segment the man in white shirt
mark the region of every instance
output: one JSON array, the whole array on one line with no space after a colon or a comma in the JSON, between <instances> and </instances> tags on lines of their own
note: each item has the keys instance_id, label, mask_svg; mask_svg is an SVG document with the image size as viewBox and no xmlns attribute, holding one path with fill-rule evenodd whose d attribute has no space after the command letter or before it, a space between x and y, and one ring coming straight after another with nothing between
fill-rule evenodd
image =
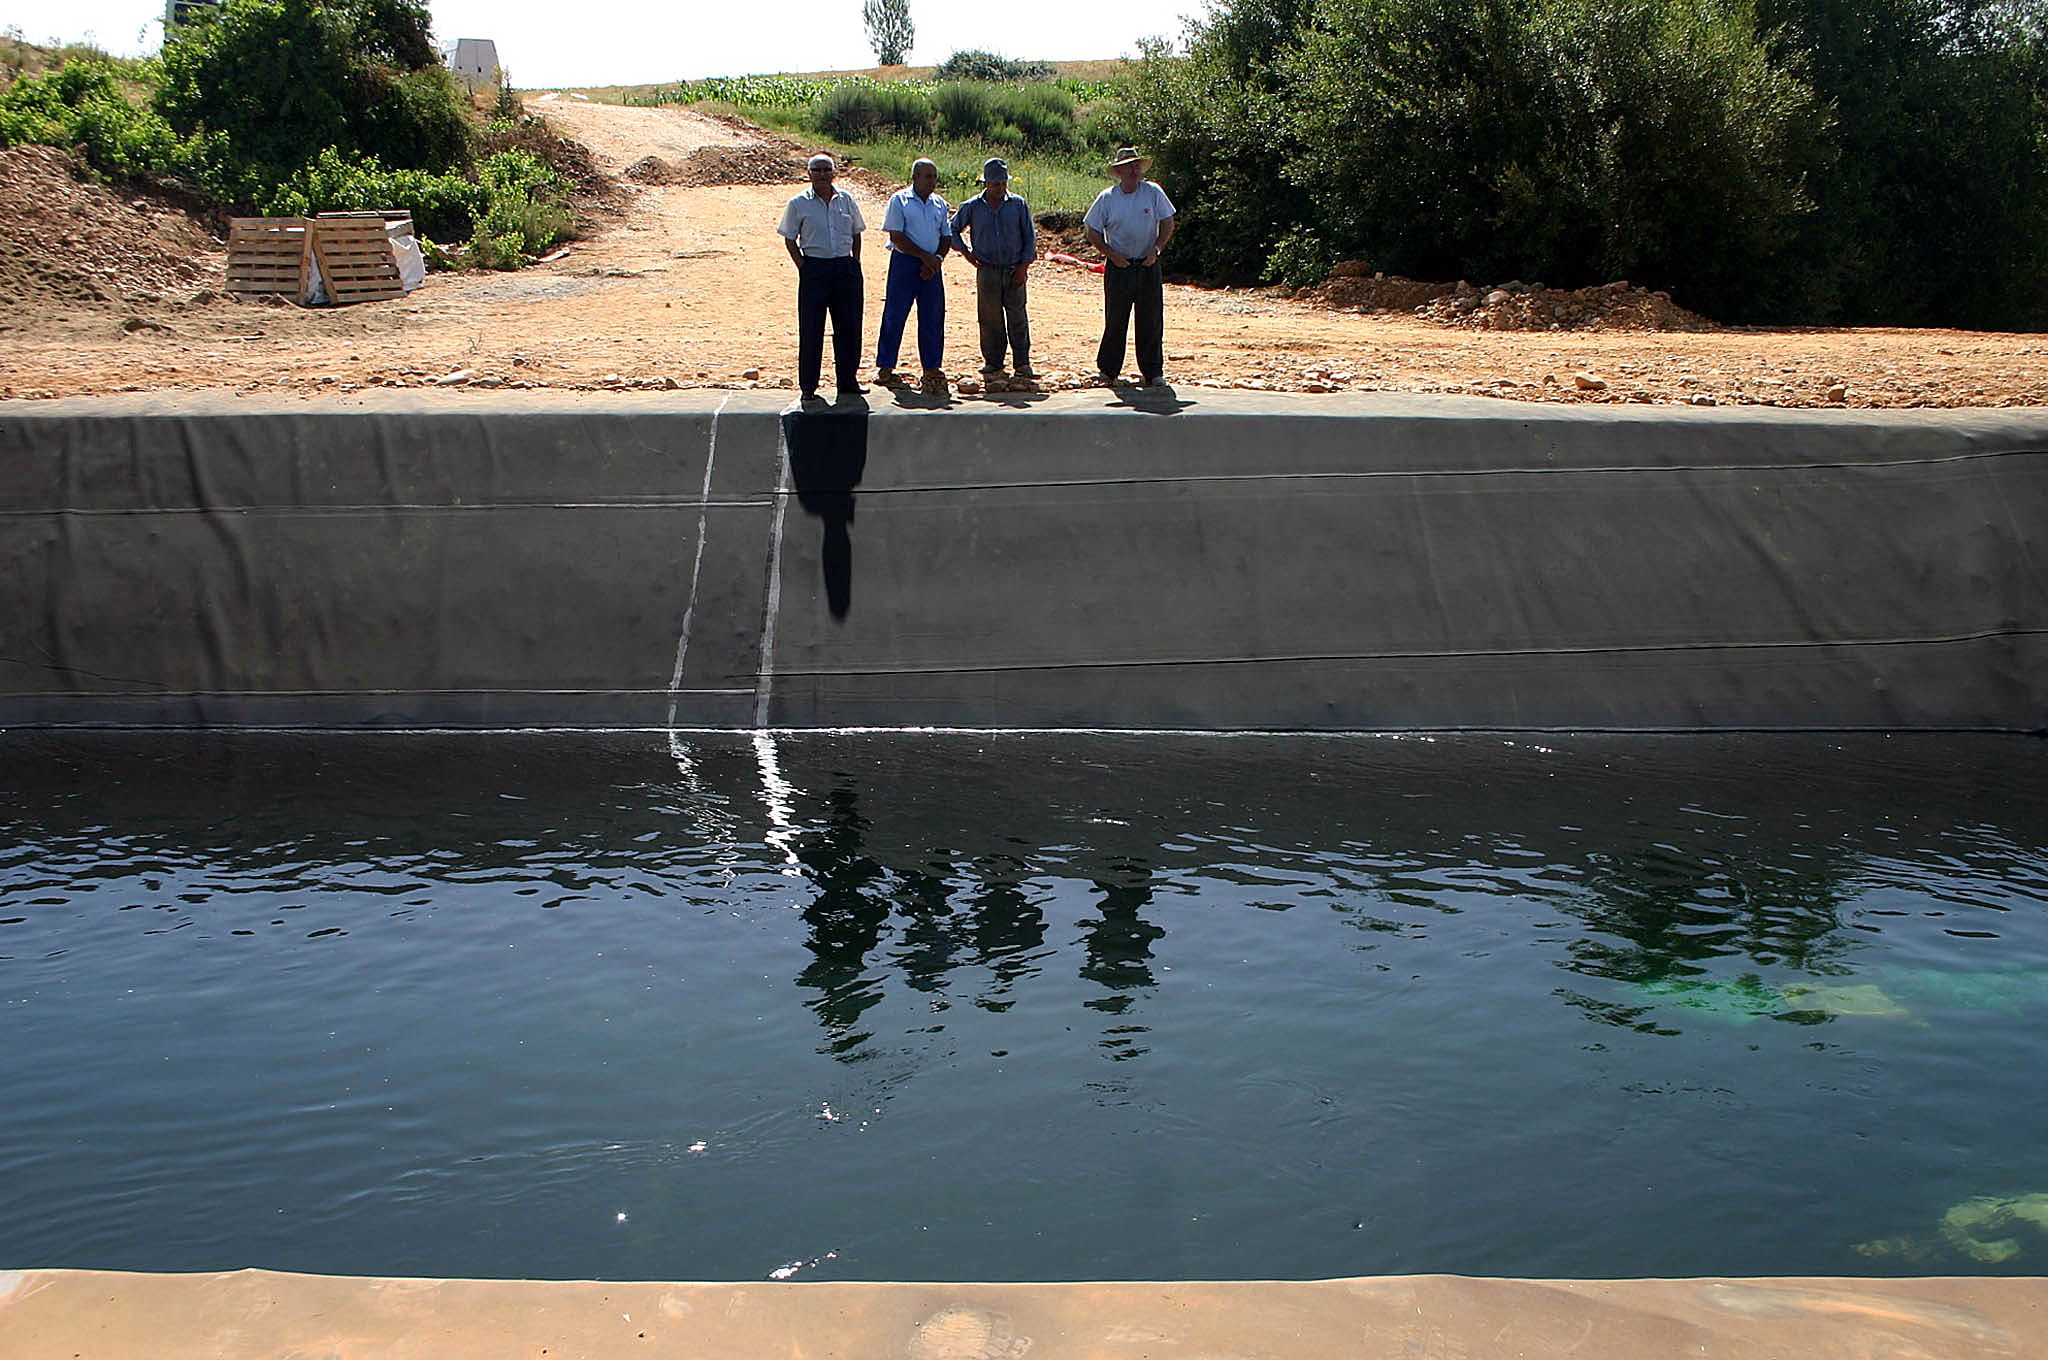
<instances>
[{"instance_id":1,"label":"man in white shirt","mask_svg":"<svg viewBox=\"0 0 2048 1360\"><path fill-rule=\"evenodd\" d=\"M1115 382L1121 374L1132 312L1136 312L1138 367L1145 386L1163 383L1163 287L1160 254L1174 235L1176 210L1162 188L1143 178L1150 162L1128 146L1119 151L1110 169L1118 182L1100 193L1083 218L1088 240L1108 257L1104 274L1105 326L1097 357L1098 372L1105 382Z\"/></svg>"},{"instance_id":2,"label":"man in white shirt","mask_svg":"<svg viewBox=\"0 0 2048 1360\"><path fill-rule=\"evenodd\" d=\"M851 195L835 188L836 165L831 155L820 153L809 160L810 187L790 199L777 228L798 270L799 386L805 404L817 403L826 318L831 319L838 396L857 396L863 289L859 260L864 220Z\"/></svg>"},{"instance_id":3,"label":"man in white shirt","mask_svg":"<svg viewBox=\"0 0 2048 1360\"><path fill-rule=\"evenodd\" d=\"M951 211L945 199L935 192L939 170L932 160L921 158L912 165L911 184L890 197L883 227L888 238L889 261L876 358L878 383L893 384L904 327L913 304L918 312L918 345L923 385L929 393L942 387L945 298L941 264L952 243Z\"/></svg>"}]
</instances>

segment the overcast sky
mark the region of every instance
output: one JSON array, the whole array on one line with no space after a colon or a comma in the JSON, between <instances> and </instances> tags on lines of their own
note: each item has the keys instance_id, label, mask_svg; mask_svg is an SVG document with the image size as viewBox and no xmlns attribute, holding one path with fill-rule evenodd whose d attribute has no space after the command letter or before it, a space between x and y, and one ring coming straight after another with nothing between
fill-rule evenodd
<instances>
[{"instance_id":1,"label":"overcast sky","mask_svg":"<svg viewBox=\"0 0 2048 1360\"><path fill-rule=\"evenodd\" d=\"M861 0L782 0L772 5L744 0L581 0L577 3L522 3L518 0L432 0L438 38L491 38L516 84L529 87L639 83L713 75L856 68L874 63L861 24ZM1023 59L1088 59L1129 55L1143 36L1179 37L1185 14L1204 12L1207 0L1037 0L1021 6L910 0L916 34L912 63L934 64L956 49L985 48ZM0 28L20 28L31 41L92 39L105 49L126 56L156 51L161 43L162 0L0 0Z\"/></svg>"}]
</instances>

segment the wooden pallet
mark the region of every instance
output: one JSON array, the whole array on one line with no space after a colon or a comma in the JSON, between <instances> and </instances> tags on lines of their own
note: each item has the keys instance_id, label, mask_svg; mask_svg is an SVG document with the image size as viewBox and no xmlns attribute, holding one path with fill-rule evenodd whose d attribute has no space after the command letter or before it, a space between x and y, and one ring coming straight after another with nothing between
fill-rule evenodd
<instances>
[{"instance_id":1,"label":"wooden pallet","mask_svg":"<svg viewBox=\"0 0 2048 1360\"><path fill-rule=\"evenodd\" d=\"M283 295L302 305L307 301L308 274L307 264L311 256L311 224L305 218L231 218L226 288L234 296Z\"/></svg>"},{"instance_id":2,"label":"wooden pallet","mask_svg":"<svg viewBox=\"0 0 2048 1360\"><path fill-rule=\"evenodd\" d=\"M366 214L323 214L312 223L313 250L329 300L337 305L401 298L404 292L383 213Z\"/></svg>"}]
</instances>

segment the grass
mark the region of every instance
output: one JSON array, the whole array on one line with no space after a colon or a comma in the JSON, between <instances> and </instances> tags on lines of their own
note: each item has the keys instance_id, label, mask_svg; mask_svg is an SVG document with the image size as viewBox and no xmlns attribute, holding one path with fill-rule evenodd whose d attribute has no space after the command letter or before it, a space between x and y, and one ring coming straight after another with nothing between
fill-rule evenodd
<instances>
[{"instance_id":1,"label":"grass","mask_svg":"<svg viewBox=\"0 0 2048 1360\"><path fill-rule=\"evenodd\" d=\"M1108 181L1105 173L1097 173L1093 158L1042 157L983 142L916 138L889 138L853 143L839 142L793 127L792 134L804 139L806 145L826 150L848 163L868 168L899 182L907 182L911 163L920 156L931 158L940 166L939 192L954 206L981 192L980 171L986 158L1001 154L1010 166L1012 191L1025 198L1034 213L1085 210Z\"/></svg>"},{"instance_id":2,"label":"grass","mask_svg":"<svg viewBox=\"0 0 2048 1360\"><path fill-rule=\"evenodd\" d=\"M899 66L801 73L781 73L786 79L828 82L859 78L881 81L933 81L937 67L933 66ZM653 84L562 87L563 91L581 93L596 102L615 104L643 104L654 101L662 91L673 90L678 81L666 81ZM1120 58L1110 59L1053 62L1057 78L1096 82L1119 80L1128 74L1129 62Z\"/></svg>"}]
</instances>

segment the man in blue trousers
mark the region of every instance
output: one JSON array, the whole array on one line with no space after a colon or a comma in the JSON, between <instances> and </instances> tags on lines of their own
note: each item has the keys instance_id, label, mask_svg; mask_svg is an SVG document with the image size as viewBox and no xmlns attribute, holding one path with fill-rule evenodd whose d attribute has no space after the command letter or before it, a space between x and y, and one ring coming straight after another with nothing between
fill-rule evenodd
<instances>
[{"instance_id":1,"label":"man in blue trousers","mask_svg":"<svg viewBox=\"0 0 2048 1360\"><path fill-rule=\"evenodd\" d=\"M921 158L912 165L911 185L891 196L885 212L883 228L888 238L889 260L876 360L878 383L893 385L904 327L913 304L918 312L918 347L924 390L933 394L943 389L944 297L942 262L952 243L951 211L944 198L935 192L939 170L933 161Z\"/></svg>"}]
</instances>

